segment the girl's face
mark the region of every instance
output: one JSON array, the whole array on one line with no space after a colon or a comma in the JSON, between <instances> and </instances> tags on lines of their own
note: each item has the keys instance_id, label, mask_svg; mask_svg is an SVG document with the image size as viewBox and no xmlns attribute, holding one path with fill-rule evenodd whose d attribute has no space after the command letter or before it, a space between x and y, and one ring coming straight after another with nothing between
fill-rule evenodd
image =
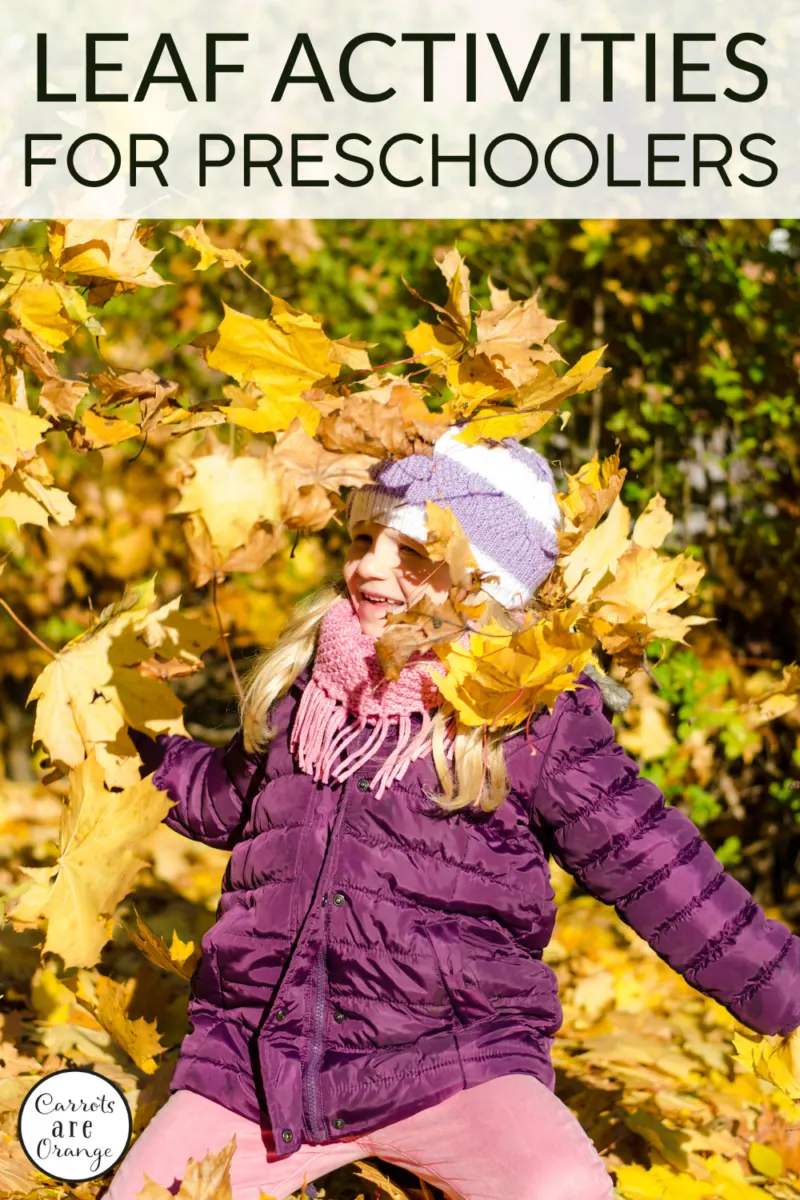
<instances>
[{"instance_id":1,"label":"girl's face","mask_svg":"<svg viewBox=\"0 0 800 1200\"><path fill-rule=\"evenodd\" d=\"M351 531L352 543L345 561L343 572L351 601L364 633L376 639L386 630L386 613L411 609L426 595L436 606L447 598L452 582L449 566L446 562L433 562L428 556L424 544L394 529L375 521L356 523Z\"/></svg>"}]
</instances>

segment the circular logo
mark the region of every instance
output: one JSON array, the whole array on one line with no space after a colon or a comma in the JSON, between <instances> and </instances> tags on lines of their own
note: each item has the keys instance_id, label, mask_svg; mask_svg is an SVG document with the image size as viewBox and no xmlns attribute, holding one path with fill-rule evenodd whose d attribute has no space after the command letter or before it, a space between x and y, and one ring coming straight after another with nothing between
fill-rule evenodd
<instances>
[{"instance_id":1,"label":"circular logo","mask_svg":"<svg viewBox=\"0 0 800 1200\"><path fill-rule=\"evenodd\" d=\"M27 1094L21 1106L18 1119L18 1136L26 1155L39 1170L58 1181L73 1183L90 1181L112 1170L126 1152L132 1131L132 1116L126 1097L118 1086L90 1069L66 1068L47 1075L36 1083Z\"/></svg>"}]
</instances>

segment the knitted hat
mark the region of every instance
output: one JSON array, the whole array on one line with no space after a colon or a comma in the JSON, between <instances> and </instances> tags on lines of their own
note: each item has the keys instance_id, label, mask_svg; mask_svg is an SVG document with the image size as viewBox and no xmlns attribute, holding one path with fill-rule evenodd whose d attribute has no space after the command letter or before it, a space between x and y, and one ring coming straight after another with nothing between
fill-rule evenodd
<instances>
[{"instance_id":1,"label":"knitted hat","mask_svg":"<svg viewBox=\"0 0 800 1200\"><path fill-rule=\"evenodd\" d=\"M432 457L416 454L396 460L384 460L369 469L374 482L351 492L346 515L350 529L358 521L378 521L424 543L428 537L425 506L427 499L450 508L462 527L480 571L497 576L499 583L485 582L483 590L509 610L525 605L549 574L558 556L557 530L565 528L563 516L555 498L556 487L551 468L543 456L512 438L467 445L455 439L460 427L454 426L436 441Z\"/></svg>"}]
</instances>

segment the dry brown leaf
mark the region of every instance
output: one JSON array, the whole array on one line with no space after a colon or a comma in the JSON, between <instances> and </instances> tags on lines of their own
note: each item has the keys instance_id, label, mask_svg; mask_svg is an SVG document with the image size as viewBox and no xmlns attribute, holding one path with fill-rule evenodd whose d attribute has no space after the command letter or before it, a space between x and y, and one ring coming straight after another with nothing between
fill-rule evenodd
<instances>
[{"instance_id":1,"label":"dry brown leaf","mask_svg":"<svg viewBox=\"0 0 800 1200\"><path fill-rule=\"evenodd\" d=\"M91 386L104 397L105 402L110 405L124 404L134 400L138 401L141 413L139 423L143 432L147 431L157 424L162 409L178 394L180 387L179 383L163 378L147 367L140 371L132 371L117 373L109 370L90 377Z\"/></svg>"},{"instance_id":2,"label":"dry brown leaf","mask_svg":"<svg viewBox=\"0 0 800 1200\"><path fill-rule=\"evenodd\" d=\"M467 627L464 615L455 607L452 594L440 605L435 605L428 596L422 596L410 610L387 613L385 629L375 643L376 655L386 678L395 681L413 653L425 651L440 643L447 642L463 633Z\"/></svg>"},{"instance_id":3,"label":"dry brown leaf","mask_svg":"<svg viewBox=\"0 0 800 1200\"><path fill-rule=\"evenodd\" d=\"M280 480L282 492L282 514L284 522L291 528L314 530L322 529L334 513L343 507L336 494L343 487L360 486L371 481L369 470L379 459L362 454L341 454L325 450L317 441L306 434L296 418L287 431L277 438L271 462Z\"/></svg>"},{"instance_id":4,"label":"dry brown leaf","mask_svg":"<svg viewBox=\"0 0 800 1200\"><path fill-rule=\"evenodd\" d=\"M562 322L548 317L538 304L539 292L525 301L512 301L508 289L497 289L489 278L491 305L489 310L481 310L476 317L477 341L470 348L470 354L485 355L494 368L516 388L529 381L538 362L564 361L555 347L546 344L547 339Z\"/></svg>"},{"instance_id":5,"label":"dry brown leaf","mask_svg":"<svg viewBox=\"0 0 800 1200\"><path fill-rule=\"evenodd\" d=\"M446 427L444 418L430 411L419 393L410 385L403 383L389 383L381 388L359 392L335 401L336 411L331 411L320 419L316 435L326 449L346 453L362 453L377 457L389 456L400 457L428 450Z\"/></svg>"}]
</instances>

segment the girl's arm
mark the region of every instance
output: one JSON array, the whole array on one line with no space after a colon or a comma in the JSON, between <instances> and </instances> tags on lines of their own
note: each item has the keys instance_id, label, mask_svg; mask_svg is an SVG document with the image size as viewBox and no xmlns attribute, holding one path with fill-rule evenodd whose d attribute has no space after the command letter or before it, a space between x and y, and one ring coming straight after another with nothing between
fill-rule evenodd
<instances>
[{"instance_id":1,"label":"girl's arm","mask_svg":"<svg viewBox=\"0 0 800 1200\"><path fill-rule=\"evenodd\" d=\"M128 733L144 763L140 771L142 777L154 772L153 783L175 802L162 822L182 835L217 848L230 849L235 844L248 817L252 799L264 778L266 759L265 754L246 754L240 728L226 746L216 748L187 736L161 734L154 739L128 726Z\"/></svg>"},{"instance_id":2,"label":"girl's arm","mask_svg":"<svg viewBox=\"0 0 800 1200\"><path fill-rule=\"evenodd\" d=\"M556 861L601 901L613 905L620 918L640 934L665 961L699 991L717 1000L745 1025L759 1033L787 1035L800 1025L800 940L781 922L768 918L746 889L725 871L693 822L680 809L665 804L663 792L652 782L640 776L636 763L617 741L597 686L584 672L579 681L587 686L560 696L546 725L541 764L532 800L532 822L539 825Z\"/></svg>"}]
</instances>

